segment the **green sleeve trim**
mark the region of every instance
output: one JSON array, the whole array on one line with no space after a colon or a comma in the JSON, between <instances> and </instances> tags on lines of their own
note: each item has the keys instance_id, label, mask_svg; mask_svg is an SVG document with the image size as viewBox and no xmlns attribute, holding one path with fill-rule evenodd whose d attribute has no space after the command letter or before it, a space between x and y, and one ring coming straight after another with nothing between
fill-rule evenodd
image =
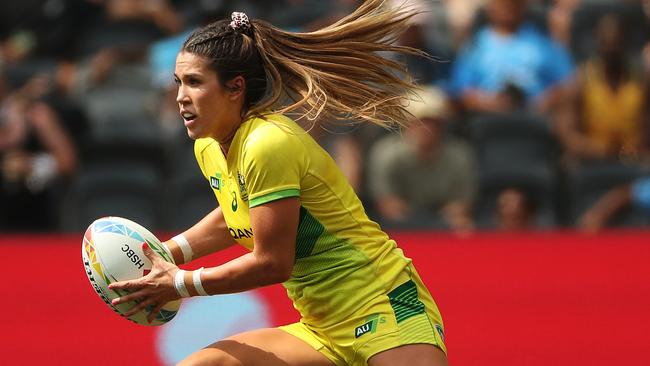
<instances>
[{"instance_id":1,"label":"green sleeve trim","mask_svg":"<svg viewBox=\"0 0 650 366\"><path fill-rule=\"evenodd\" d=\"M249 206L250 208L266 203L280 199L290 197L299 197L300 193L299 189L287 189L274 192L249 200Z\"/></svg>"}]
</instances>

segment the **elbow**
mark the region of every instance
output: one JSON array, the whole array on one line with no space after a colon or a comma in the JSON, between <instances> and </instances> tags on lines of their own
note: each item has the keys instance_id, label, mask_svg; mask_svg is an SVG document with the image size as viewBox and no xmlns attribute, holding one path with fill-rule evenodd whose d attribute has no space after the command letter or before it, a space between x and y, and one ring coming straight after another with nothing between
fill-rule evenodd
<instances>
[{"instance_id":1,"label":"elbow","mask_svg":"<svg viewBox=\"0 0 650 366\"><path fill-rule=\"evenodd\" d=\"M292 271L292 266L282 265L278 264L274 266L272 271L273 283L283 283L290 279Z\"/></svg>"},{"instance_id":2,"label":"elbow","mask_svg":"<svg viewBox=\"0 0 650 366\"><path fill-rule=\"evenodd\" d=\"M273 259L269 259L260 261L260 271L263 275L263 276L269 284L282 283L286 281L290 278L293 269L293 265L285 261Z\"/></svg>"}]
</instances>

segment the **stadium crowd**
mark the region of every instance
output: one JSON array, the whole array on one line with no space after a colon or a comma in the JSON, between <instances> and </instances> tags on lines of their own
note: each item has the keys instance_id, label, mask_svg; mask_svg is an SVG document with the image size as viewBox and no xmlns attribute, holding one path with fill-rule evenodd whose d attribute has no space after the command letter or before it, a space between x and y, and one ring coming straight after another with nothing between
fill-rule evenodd
<instances>
[{"instance_id":1,"label":"stadium crowd","mask_svg":"<svg viewBox=\"0 0 650 366\"><path fill-rule=\"evenodd\" d=\"M408 108L420 122L399 133L365 125L349 129L324 121L321 125L304 127L330 152L364 202L370 216L388 228L437 229L466 233L477 229L514 230L573 227L592 232L606 226L643 226L650 223L650 186L644 178L650 170L649 98L650 56L650 1L580 0L390 0L393 6L411 5L422 11L397 42L426 51L436 59L412 58L401 60L424 89ZM155 230L184 229L202 217L216 202L194 160L193 150L178 112L173 74L176 53L191 30L239 10L290 31L309 31L338 20L358 5L359 0L273 0L25 0L0 4L0 231L81 231L95 218L109 214L127 217Z\"/></svg>"}]
</instances>

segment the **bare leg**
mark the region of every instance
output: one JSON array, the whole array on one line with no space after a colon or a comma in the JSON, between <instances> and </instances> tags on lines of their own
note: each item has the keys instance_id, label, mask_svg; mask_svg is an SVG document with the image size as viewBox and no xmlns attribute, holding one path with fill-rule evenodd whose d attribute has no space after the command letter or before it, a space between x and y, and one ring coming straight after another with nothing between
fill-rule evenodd
<instances>
[{"instance_id":1,"label":"bare leg","mask_svg":"<svg viewBox=\"0 0 650 366\"><path fill-rule=\"evenodd\" d=\"M378 353L370 358L368 362L368 366L448 366L447 358L443 351L433 345L425 344L413 344L399 347Z\"/></svg>"},{"instance_id":2,"label":"bare leg","mask_svg":"<svg viewBox=\"0 0 650 366\"><path fill-rule=\"evenodd\" d=\"M253 366L257 365L274 366L330 366L334 364L308 344L296 337L279 329L269 328L242 333L215 343L191 355L178 365L183 366L205 366L209 365L228 366Z\"/></svg>"}]
</instances>

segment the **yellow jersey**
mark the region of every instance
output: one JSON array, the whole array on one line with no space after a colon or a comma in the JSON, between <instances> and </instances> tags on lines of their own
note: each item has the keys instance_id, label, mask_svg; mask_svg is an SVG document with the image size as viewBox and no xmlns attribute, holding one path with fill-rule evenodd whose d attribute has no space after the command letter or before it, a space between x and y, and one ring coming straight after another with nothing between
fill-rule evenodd
<instances>
[{"instance_id":1,"label":"yellow jersey","mask_svg":"<svg viewBox=\"0 0 650 366\"><path fill-rule=\"evenodd\" d=\"M220 205L231 235L238 243L252 251L254 244L254 230L250 223L249 208L283 198L299 197L301 205L295 252L295 264L290 279L283 284L296 309L301 313L301 322L323 326L337 323L378 296L383 296L404 279L403 272L411 262L377 224L368 218L360 201L332 158L294 121L282 115L268 115L263 118L252 117L244 121L235 133L226 157L221 151L219 143L211 138L198 139L195 143L196 158Z\"/></svg>"}]
</instances>

